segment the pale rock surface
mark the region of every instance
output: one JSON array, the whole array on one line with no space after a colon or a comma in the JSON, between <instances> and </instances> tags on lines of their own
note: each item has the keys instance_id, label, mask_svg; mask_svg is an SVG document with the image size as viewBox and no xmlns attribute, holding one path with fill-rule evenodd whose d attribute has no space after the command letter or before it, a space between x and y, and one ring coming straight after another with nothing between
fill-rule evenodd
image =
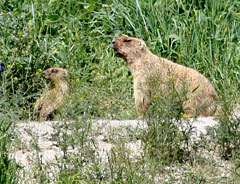
<instances>
[{"instance_id":1,"label":"pale rock surface","mask_svg":"<svg viewBox=\"0 0 240 184\"><path fill-rule=\"evenodd\" d=\"M21 122L17 123L16 128L19 134L20 139L23 145L22 148L18 148L12 152L12 156L19 163L24 167L25 174L31 171L32 166L35 159L36 155L40 158L43 164L50 163L54 163L63 156L63 152L56 146L56 142L51 140L52 135L56 133L56 131L53 127L57 124L62 123L55 121L48 121L44 122ZM105 138L109 132L114 132L115 129L118 134L125 135L127 132L125 128L127 127L145 129L148 125L144 122L139 120L95 120L92 124L92 130L97 132L97 134L92 136L94 139L97 150L98 155L104 163L105 161L106 163L108 154L115 145L105 140ZM193 139L198 138L202 134L206 134L206 128L215 126L218 122L212 117L203 117L205 118L192 119L190 120L195 130L195 135L193 135ZM126 143L126 147L130 150L132 155L140 155L141 151L141 141L139 140L135 142L130 142ZM33 142L36 141L40 151L36 154L36 150L33 149ZM73 152L76 150L71 150L71 148L68 149Z\"/></svg>"}]
</instances>

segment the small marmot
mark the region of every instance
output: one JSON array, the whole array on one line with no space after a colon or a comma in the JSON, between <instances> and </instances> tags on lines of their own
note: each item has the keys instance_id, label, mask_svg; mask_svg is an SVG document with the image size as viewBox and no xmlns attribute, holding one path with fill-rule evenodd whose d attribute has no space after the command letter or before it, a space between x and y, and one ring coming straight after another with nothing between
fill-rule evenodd
<instances>
[{"instance_id":1,"label":"small marmot","mask_svg":"<svg viewBox=\"0 0 240 184\"><path fill-rule=\"evenodd\" d=\"M42 121L50 120L55 117L55 111L61 107L65 102L66 97L69 92L69 88L67 78L68 74L67 70L66 70L62 68L58 68L54 67L56 68L50 68L44 71L45 78L49 79L50 80L50 84L47 90L40 99L38 99L34 107L34 112L39 112L40 110L39 116L39 120Z\"/></svg>"},{"instance_id":2,"label":"small marmot","mask_svg":"<svg viewBox=\"0 0 240 184\"><path fill-rule=\"evenodd\" d=\"M124 37L115 38L112 42L113 44L113 48L117 56L125 60L133 76L134 84L134 95L137 113L141 117L144 115L148 108L152 104L154 92L156 94L156 89L163 92L161 94L167 95L170 94L169 87L170 81L173 81L174 85L174 89L179 92L183 89L183 86L187 86L187 96L186 100L183 104L184 111L189 117L198 116L209 116L213 115L218 112L219 114L220 106L216 102L217 95L214 88L207 78L195 70L173 62L167 59L159 57L153 54L148 48L143 40L136 38L124 36ZM155 86L158 87L153 87L150 81L156 81Z\"/></svg>"}]
</instances>

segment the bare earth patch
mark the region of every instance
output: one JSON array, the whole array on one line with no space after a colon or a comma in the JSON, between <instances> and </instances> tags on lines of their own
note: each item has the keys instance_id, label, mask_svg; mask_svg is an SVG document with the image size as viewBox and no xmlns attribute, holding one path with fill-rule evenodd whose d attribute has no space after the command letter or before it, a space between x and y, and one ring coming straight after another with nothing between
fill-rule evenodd
<instances>
[{"instance_id":1,"label":"bare earth patch","mask_svg":"<svg viewBox=\"0 0 240 184\"><path fill-rule=\"evenodd\" d=\"M57 133L53 126L62 122L55 121L48 121L44 122L21 122L17 123L16 128L21 144L16 147L13 146L11 156L24 167L22 172L20 174L19 181L22 183L35 183L33 169L37 165L36 160L46 166L46 170L49 174L50 177L57 173L57 168L53 166L63 157L63 152L57 144L57 142L53 141L52 136ZM117 138L119 136L124 137L128 134L127 128L136 129L141 129L146 128L147 124L142 121L138 120L97 120L92 122L92 131L91 135L94 139L94 144L98 154L97 154L103 162L107 162L107 156L109 152L115 145L114 141L111 141L111 137ZM199 165L191 166L187 164L176 166L166 166L165 170L170 170L176 176L176 180L184 175L191 175L193 170L197 172L202 172L212 180L217 181L230 176L230 171L231 165L229 161L225 161L221 159L215 151L208 151L203 149L199 155L204 159L212 161L212 165ZM205 136L207 127L212 127L218 124L211 116L206 118L199 118L196 120L191 120L194 128L195 128L195 135L193 135L192 139L199 139L200 134ZM129 141L124 144L131 152L132 156L139 156L142 151L141 146L141 140ZM160 174L158 178L156 178L156 182L170 181L169 176ZM73 149L69 147L69 151L76 152L77 148ZM51 182L54 183L54 178Z\"/></svg>"}]
</instances>

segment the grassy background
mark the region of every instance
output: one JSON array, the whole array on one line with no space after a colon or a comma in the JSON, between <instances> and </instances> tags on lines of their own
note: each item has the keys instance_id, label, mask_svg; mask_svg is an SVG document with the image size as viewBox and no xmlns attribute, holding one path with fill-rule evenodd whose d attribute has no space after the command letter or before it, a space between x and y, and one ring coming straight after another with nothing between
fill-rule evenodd
<instances>
[{"instance_id":1,"label":"grassy background","mask_svg":"<svg viewBox=\"0 0 240 184\"><path fill-rule=\"evenodd\" d=\"M228 108L235 104L239 103L240 82L240 2L236 0L190 0L130 0L126 1L122 0L0 0L0 64L3 69L0 73L0 115L14 117L14 121L27 119L34 120L33 107L36 100L41 94L46 82L42 75L42 71L50 67L62 67L69 70L72 100L63 111L64 119L74 119L83 114L92 117L106 119L133 119L137 118L132 95L132 77L124 61L115 56L110 42L117 36L127 35L144 39L153 53L197 70L208 78L217 90L224 106ZM156 169L157 165L163 163L155 160L147 160L148 155L136 162L128 162L124 156L125 151L121 146L116 151L125 158L110 157L108 162L111 175L101 178L101 174L95 181L109 181L122 183L137 182L144 180L141 176L147 175L151 172L156 174L161 168ZM239 145L239 121L237 124L235 119L222 119L220 129L215 132L217 136L215 143L220 145L224 156L228 158L234 155L229 149L238 151ZM143 140L146 145L152 144L148 150L153 155L162 151L154 152L159 146L158 141L165 138L161 132L170 130L160 126L158 122L169 122L164 119L167 115L155 120L153 126L147 131ZM90 156L90 152L86 149L84 153L94 165L94 171L90 178L83 177L83 181L92 181L101 166ZM78 177L79 170L66 172L63 168L59 180L67 182L72 179L69 175ZM4 136L0 153L7 155L6 143L10 140L4 131L0 136ZM16 165L7 164L0 167L2 171L15 172ZM172 149L172 141L176 141L176 145L181 145L182 138L177 136L175 140L170 138L168 147ZM5 118L0 125L4 130L9 119ZM203 181L199 178L191 179L186 181L197 182ZM177 128L173 126L170 131L178 134ZM146 168L141 167L142 163L150 166ZM139 170L141 174L133 172L134 169ZM145 181L155 182L149 179L145 177ZM84 161L79 160L79 167ZM68 158L65 164L72 160ZM151 162L155 163L156 167L152 166ZM150 137L155 134L160 136ZM234 125L230 129L228 125ZM123 180L127 175L127 181Z\"/></svg>"},{"instance_id":2,"label":"grassy background","mask_svg":"<svg viewBox=\"0 0 240 184\"><path fill-rule=\"evenodd\" d=\"M123 60L116 58L112 49L111 40L116 36L128 35L144 39L153 53L166 57L176 62L198 70L211 80L221 95L233 95L239 90L240 70L240 51L239 42L240 26L239 21L240 17L239 12L240 4L238 0L226 1L176 1L172 0L162 1L140 1L136 0L124 1L115 0L111 1L84 0L80 1L74 0L42 0L36 1L24 0L20 1L16 0L2 0L0 4L0 63L4 68L0 74L1 86L0 99L9 105L4 105L4 109L15 106L21 118L32 118L32 106L44 86L42 71L50 67L57 66L67 68L70 72L71 85L78 87L79 103L79 111L83 111L82 103L91 102L91 113L98 117L127 118L136 118L132 96L132 77Z\"/></svg>"}]
</instances>

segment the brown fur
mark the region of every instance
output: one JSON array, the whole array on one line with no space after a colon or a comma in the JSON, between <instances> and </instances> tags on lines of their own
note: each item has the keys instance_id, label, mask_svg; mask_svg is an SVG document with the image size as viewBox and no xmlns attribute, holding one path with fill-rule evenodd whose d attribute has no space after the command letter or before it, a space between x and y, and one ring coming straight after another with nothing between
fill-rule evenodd
<instances>
[{"instance_id":1,"label":"brown fur","mask_svg":"<svg viewBox=\"0 0 240 184\"><path fill-rule=\"evenodd\" d=\"M214 89L209 80L197 71L193 69L174 63L167 59L159 57L153 54L147 47L144 41L140 39L124 36L126 37L120 37L113 40L113 47L118 57L123 58L126 62L133 76L134 82L134 94L137 113L142 117L152 103L152 96L154 92L151 85L149 81L153 79L157 80L158 89L163 91L166 95L169 93L169 82L170 80L174 81L174 84L177 91L180 91L183 85L188 86L187 99L183 104L185 111L189 117L196 116L194 115L207 116L214 115L215 112L219 111L220 107L216 103L216 99L217 95ZM200 109L197 113L196 109Z\"/></svg>"},{"instance_id":2,"label":"brown fur","mask_svg":"<svg viewBox=\"0 0 240 184\"><path fill-rule=\"evenodd\" d=\"M35 113L40 111L39 116L39 120L41 121L45 121L49 119L51 115L55 116L54 112L64 103L66 96L69 92L69 88L67 80L68 71L62 68L49 68L43 72L46 78L50 80L50 83L49 88L40 99L38 99L35 105L34 109Z\"/></svg>"}]
</instances>

